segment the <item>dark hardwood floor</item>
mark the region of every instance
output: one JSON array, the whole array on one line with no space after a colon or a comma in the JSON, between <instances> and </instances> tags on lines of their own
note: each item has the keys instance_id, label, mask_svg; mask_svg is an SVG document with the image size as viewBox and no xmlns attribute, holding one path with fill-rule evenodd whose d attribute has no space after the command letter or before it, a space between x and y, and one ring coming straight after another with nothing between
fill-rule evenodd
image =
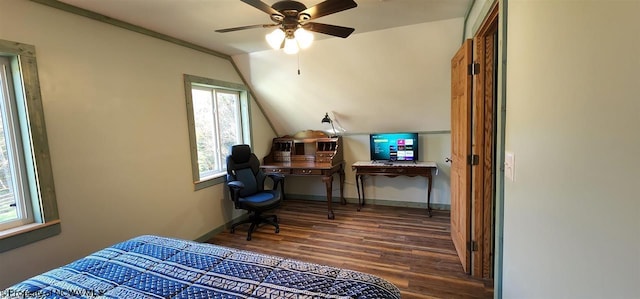
<instances>
[{"instance_id":1,"label":"dark hardwood floor","mask_svg":"<svg viewBox=\"0 0 640 299\"><path fill-rule=\"evenodd\" d=\"M449 211L434 211L432 219L428 217L424 209L367 205L359 213L355 204L340 205L334 204L335 220L327 219L326 203L318 201L292 200L288 199L274 213L278 215L280 226L280 233L275 235L273 226L265 225L260 227L253 233L251 242L245 239L249 224L237 227L233 235L228 230L213 237L208 242L225 246L243 249L316 263L351 269L377 275L395 284L401 290L403 299L416 298L493 298L493 290L486 286L485 281L472 278L463 272L450 237Z\"/></svg>"}]
</instances>

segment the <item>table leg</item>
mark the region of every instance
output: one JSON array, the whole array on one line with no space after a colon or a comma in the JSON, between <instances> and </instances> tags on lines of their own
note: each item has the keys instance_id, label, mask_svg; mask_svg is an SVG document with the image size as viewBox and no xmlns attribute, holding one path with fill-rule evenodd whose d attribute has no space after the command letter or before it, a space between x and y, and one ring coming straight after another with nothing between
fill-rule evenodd
<instances>
[{"instance_id":1,"label":"table leg","mask_svg":"<svg viewBox=\"0 0 640 299\"><path fill-rule=\"evenodd\" d=\"M339 171L340 181L340 195L341 203L342 205L346 205L346 201L344 197L344 191L345 177L345 173L343 168L342 165Z\"/></svg>"},{"instance_id":2,"label":"table leg","mask_svg":"<svg viewBox=\"0 0 640 299\"><path fill-rule=\"evenodd\" d=\"M362 190L362 208L365 204L365 198L366 198L365 194L364 177L366 176L362 175L361 174L360 181L360 182Z\"/></svg>"},{"instance_id":3,"label":"table leg","mask_svg":"<svg viewBox=\"0 0 640 299\"><path fill-rule=\"evenodd\" d=\"M430 205L430 200L432 184L432 177L433 176L429 175L427 177L428 182L427 199L427 206L428 216L431 217L432 217L432 211Z\"/></svg>"},{"instance_id":4,"label":"table leg","mask_svg":"<svg viewBox=\"0 0 640 299\"><path fill-rule=\"evenodd\" d=\"M360 186L361 191L361 195L359 191L358 197L359 201L358 211L362 210L361 209L365 204L365 194L364 179L365 175L358 175L358 176L356 179L356 184ZM359 177L359 182L358 180Z\"/></svg>"},{"instance_id":5,"label":"table leg","mask_svg":"<svg viewBox=\"0 0 640 299\"><path fill-rule=\"evenodd\" d=\"M333 174L326 176L321 177L324 183L325 181L328 210L328 219L334 219L335 217L332 208L332 188Z\"/></svg>"},{"instance_id":6,"label":"table leg","mask_svg":"<svg viewBox=\"0 0 640 299\"><path fill-rule=\"evenodd\" d=\"M355 180L357 189L358 197L358 204L357 211L360 211L362 205L361 202L361 196L360 185L361 175L357 174L355 176Z\"/></svg>"}]
</instances>

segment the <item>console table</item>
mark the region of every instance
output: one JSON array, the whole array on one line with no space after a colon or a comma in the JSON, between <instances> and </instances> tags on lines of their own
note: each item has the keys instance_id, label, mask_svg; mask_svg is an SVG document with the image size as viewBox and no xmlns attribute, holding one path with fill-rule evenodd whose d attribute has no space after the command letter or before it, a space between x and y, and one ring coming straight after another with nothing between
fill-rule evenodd
<instances>
[{"instance_id":1,"label":"console table","mask_svg":"<svg viewBox=\"0 0 640 299\"><path fill-rule=\"evenodd\" d=\"M435 162L401 162L389 163L366 161L360 161L353 164L351 169L355 171L356 185L358 193L358 212L365 203L364 187L363 176L384 176L388 177L407 176L411 177L418 176L424 177L428 180L427 199L427 211L430 218L431 216L430 198L432 185L432 173L435 169L437 175L437 166Z\"/></svg>"},{"instance_id":2,"label":"console table","mask_svg":"<svg viewBox=\"0 0 640 299\"><path fill-rule=\"evenodd\" d=\"M340 200L341 204L347 204L343 194L345 177L342 140L341 137L327 137L322 133L316 131L312 131L308 134L288 137L290 136L274 138L270 154L264 158L260 169L267 173L278 173L287 176L319 176L325 184L328 213L328 219L334 219L335 217L332 208L332 191L333 175L337 173L340 179ZM284 193L284 181L282 181L282 187Z\"/></svg>"}]
</instances>

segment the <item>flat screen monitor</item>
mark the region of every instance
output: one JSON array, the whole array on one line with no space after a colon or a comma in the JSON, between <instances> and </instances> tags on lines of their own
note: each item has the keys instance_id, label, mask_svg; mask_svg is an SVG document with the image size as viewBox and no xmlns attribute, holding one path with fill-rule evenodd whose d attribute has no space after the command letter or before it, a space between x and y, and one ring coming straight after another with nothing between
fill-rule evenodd
<instances>
[{"instance_id":1,"label":"flat screen monitor","mask_svg":"<svg viewBox=\"0 0 640 299\"><path fill-rule=\"evenodd\" d=\"M418 152L419 146L418 137L418 133L406 132L402 132L398 133L388 133L370 134L370 155L372 161L388 161L392 162L399 161L419 161Z\"/></svg>"}]
</instances>

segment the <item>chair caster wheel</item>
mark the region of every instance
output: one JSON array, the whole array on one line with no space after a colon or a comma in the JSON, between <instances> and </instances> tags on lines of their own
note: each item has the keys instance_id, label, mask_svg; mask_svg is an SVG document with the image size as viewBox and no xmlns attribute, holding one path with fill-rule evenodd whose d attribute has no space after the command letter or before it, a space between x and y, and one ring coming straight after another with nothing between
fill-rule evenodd
<instances>
[{"instance_id":1,"label":"chair caster wheel","mask_svg":"<svg viewBox=\"0 0 640 299\"><path fill-rule=\"evenodd\" d=\"M246 240L249 241L251 240L251 236L248 236Z\"/></svg>"},{"instance_id":2,"label":"chair caster wheel","mask_svg":"<svg viewBox=\"0 0 640 299\"><path fill-rule=\"evenodd\" d=\"M279 233L279 228L276 228L275 233Z\"/></svg>"},{"instance_id":3,"label":"chair caster wheel","mask_svg":"<svg viewBox=\"0 0 640 299\"><path fill-rule=\"evenodd\" d=\"M230 231L230 233L233 233L231 234L235 233L235 228L231 228Z\"/></svg>"}]
</instances>

